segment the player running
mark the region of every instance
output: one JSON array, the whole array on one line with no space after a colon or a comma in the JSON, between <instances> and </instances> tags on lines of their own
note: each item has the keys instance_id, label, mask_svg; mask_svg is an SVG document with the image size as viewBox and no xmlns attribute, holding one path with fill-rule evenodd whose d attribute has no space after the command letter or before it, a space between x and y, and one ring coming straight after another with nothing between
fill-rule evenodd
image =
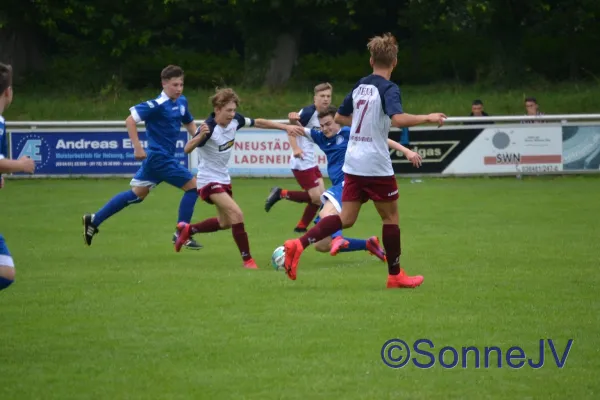
<instances>
[{"instance_id":1,"label":"player running","mask_svg":"<svg viewBox=\"0 0 600 400\"><path fill-rule=\"evenodd\" d=\"M4 182L1 173L13 173L18 172L33 173L35 169L35 162L26 156L18 160L13 160L6 158L8 154L5 121L2 115L12 102L13 95L12 86L12 70L11 66L0 63L0 188L2 188ZM4 237L0 233L0 291L7 288L15 281L15 267L13 259L6 244Z\"/></svg>"},{"instance_id":2,"label":"player running","mask_svg":"<svg viewBox=\"0 0 600 400\"><path fill-rule=\"evenodd\" d=\"M83 215L84 241L90 247L93 238L99 231L99 227L103 222L129 205L140 203L144 200L151 190L164 181L184 191L179 208L178 222L190 222L197 199L196 188L196 180L189 170L179 163L175 157L176 143L179 138L182 123L190 135L194 135L197 127L189 110L187 99L182 94L184 83L184 72L179 66L169 65L161 73L163 92L155 99L144 102L130 108L131 115L126 119L127 130L134 148L134 156L136 160L143 160L141 167L130 182L131 190L119 193L94 214ZM146 153L139 140L136 124L144 120L148 142L148 152ZM188 249L197 250L203 247L191 239L185 244ZM176 240L176 232L173 237L173 244Z\"/></svg>"},{"instance_id":3,"label":"player running","mask_svg":"<svg viewBox=\"0 0 600 400\"><path fill-rule=\"evenodd\" d=\"M283 199L299 203L308 203L300 220L293 231L301 233L306 232L308 226L315 217L321 205L321 196L325 189L323 178L315 159L314 142L308 137L290 137L289 139L293 154L289 164L297 181L304 191L291 191L277 187L272 188L265 204L265 209L268 213L275 203ZM320 83L314 89L314 103L302 109L299 113L293 112L289 113L288 118L291 124L299 124L308 129L319 128L318 112L325 112L331 103L332 95L332 85L328 83Z\"/></svg>"},{"instance_id":4,"label":"player running","mask_svg":"<svg viewBox=\"0 0 600 400\"><path fill-rule=\"evenodd\" d=\"M207 233L231 228L234 239L242 257L244 267L252 269L258 268L251 255L248 237L245 229L242 211L233 198L231 180L228 169L228 164L234 145L236 131L246 126L250 127L254 126L265 129L280 129L292 134L303 134L303 128L299 126L286 125L262 119L254 120L243 116L236 112L239 102L237 94L231 89L220 89L211 99L214 112L201 126L194 137L186 144L184 151L188 153L197 148L199 159L197 178L198 195L209 204L214 204L217 209L217 217L207 219L194 225L182 221L177 225L178 237L175 244L175 250L179 252L183 244L188 241L191 236L197 233Z\"/></svg>"},{"instance_id":5,"label":"player running","mask_svg":"<svg viewBox=\"0 0 600 400\"><path fill-rule=\"evenodd\" d=\"M372 74L360 80L345 98L334 120L342 126L351 126L350 141L346 154L343 170L345 177L342 198L342 209L340 214L327 216L300 238L286 241L284 245L286 254L285 267L288 277L294 281L297 276L297 269L301 254L306 247L327 237L341 229L352 227L358 216L362 204L372 199L383 223L382 238L387 257L388 269L387 288L413 288L421 285L424 279L422 276L408 276L400 266L401 245L397 203L398 191L387 143L390 126L399 127L408 127L430 122L442 125L446 117L444 114L414 115L403 113L399 87L390 81L391 74L397 63L398 48L396 39L389 33L371 39L367 46L371 54L370 61L373 70Z\"/></svg>"},{"instance_id":6,"label":"player running","mask_svg":"<svg viewBox=\"0 0 600 400\"><path fill-rule=\"evenodd\" d=\"M330 105L327 110L318 114L319 121L321 129L305 129L305 137L309 137L327 155L328 173L332 186L321 195L322 207L315 223L329 215L338 215L342 208L342 194L344 183L344 174L342 170L344 163L350 132L350 127L342 127L334 121L337 108ZM340 252L348 252L364 250L386 262L385 251L381 248L378 236L373 236L366 240L360 239L344 238L341 230L315 243L315 249L320 252L329 252L333 257ZM416 167L420 167L422 159L418 154L388 138L389 147L402 152L408 160L412 162Z\"/></svg>"}]
</instances>

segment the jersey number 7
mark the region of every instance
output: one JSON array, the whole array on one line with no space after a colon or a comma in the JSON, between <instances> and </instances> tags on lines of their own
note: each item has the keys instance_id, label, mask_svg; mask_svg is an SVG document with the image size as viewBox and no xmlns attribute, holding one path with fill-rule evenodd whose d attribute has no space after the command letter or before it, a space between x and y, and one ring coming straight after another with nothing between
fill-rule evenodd
<instances>
[{"instance_id":1,"label":"jersey number 7","mask_svg":"<svg viewBox=\"0 0 600 400\"><path fill-rule=\"evenodd\" d=\"M362 99L357 102L356 106L357 112L363 104L365 105L360 116L359 122L355 133L360 133L363 120L365 115L368 108L368 101L364 99Z\"/></svg>"}]
</instances>

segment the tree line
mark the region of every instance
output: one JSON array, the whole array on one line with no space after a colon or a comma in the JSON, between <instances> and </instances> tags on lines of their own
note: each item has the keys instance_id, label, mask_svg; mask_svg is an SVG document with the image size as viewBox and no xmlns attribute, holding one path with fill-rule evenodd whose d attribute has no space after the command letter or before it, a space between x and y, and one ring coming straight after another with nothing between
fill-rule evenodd
<instances>
[{"instance_id":1,"label":"tree line","mask_svg":"<svg viewBox=\"0 0 600 400\"><path fill-rule=\"evenodd\" d=\"M0 60L12 63L19 77L29 84L44 85L63 85L76 82L81 89L115 87L139 88L155 82L158 72L166 63L177 63L186 69L186 83L198 86L242 84L281 87L291 82L338 81L351 82L370 71L365 59L367 38L390 30L400 41L399 65L392 79L404 84L418 84L445 81L519 84L540 79L551 81L578 79L598 80L600 68L600 2L595 0L192 0L3 0L0 6Z\"/></svg>"}]
</instances>

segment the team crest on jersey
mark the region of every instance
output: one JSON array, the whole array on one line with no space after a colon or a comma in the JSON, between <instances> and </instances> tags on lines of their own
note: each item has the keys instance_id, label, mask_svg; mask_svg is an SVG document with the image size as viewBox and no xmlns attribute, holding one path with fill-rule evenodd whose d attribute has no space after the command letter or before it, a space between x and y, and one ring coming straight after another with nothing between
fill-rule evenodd
<instances>
[{"instance_id":1,"label":"team crest on jersey","mask_svg":"<svg viewBox=\"0 0 600 400\"><path fill-rule=\"evenodd\" d=\"M235 140L233 139L219 146L219 151L222 152L227 150L234 146L234 142Z\"/></svg>"},{"instance_id":2,"label":"team crest on jersey","mask_svg":"<svg viewBox=\"0 0 600 400\"><path fill-rule=\"evenodd\" d=\"M344 136L340 135L337 135L336 138L336 145L339 145L345 141Z\"/></svg>"},{"instance_id":3,"label":"team crest on jersey","mask_svg":"<svg viewBox=\"0 0 600 400\"><path fill-rule=\"evenodd\" d=\"M183 117L185 114L185 106L181 105L179 109L180 109L180 112Z\"/></svg>"}]
</instances>

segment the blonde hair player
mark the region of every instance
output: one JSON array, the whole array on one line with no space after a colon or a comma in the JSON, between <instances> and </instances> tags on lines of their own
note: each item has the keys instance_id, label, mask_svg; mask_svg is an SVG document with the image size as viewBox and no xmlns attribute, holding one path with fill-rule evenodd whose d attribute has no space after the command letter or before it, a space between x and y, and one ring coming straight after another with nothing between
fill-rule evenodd
<instances>
[{"instance_id":1,"label":"blonde hair player","mask_svg":"<svg viewBox=\"0 0 600 400\"><path fill-rule=\"evenodd\" d=\"M247 118L237 112L240 100L237 94L231 88L219 89L211 99L214 111L210 116L200 127L192 139L186 145L184 150L187 154L197 148L199 160L197 176L197 192L203 201L216 206L217 216L195 224L180 222L177 226L178 238L175 244L175 249L178 253L182 247L195 233L208 233L231 228L234 240L240 252L245 268L254 269L258 268L251 255L248 236L245 230L243 215L242 211L233 198L233 192L228 167L228 163L234 146L236 131L244 127L256 127L266 129L276 129L285 131L289 134L297 134L305 132L301 126L286 125L262 119L255 119Z\"/></svg>"},{"instance_id":2,"label":"blonde hair player","mask_svg":"<svg viewBox=\"0 0 600 400\"><path fill-rule=\"evenodd\" d=\"M342 126L351 126L350 139L343 168L344 176L341 214L327 216L300 238L286 241L284 245L286 254L285 267L288 277L294 281L297 276L297 269L302 252L306 247L327 237L339 230L353 227L363 203L372 200L382 220L382 241L386 252L388 268L387 288L413 288L421 285L424 279L422 276L408 276L400 265L401 245L397 202L398 196L398 189L392 165L387 142L390 126L401 128L427 123L443 124L446 116L440 112L427 115L412 115L403 112L399 86L390 81L392 72L397 64L398 45L394 36L389 33L371 38L367 45L370 55L370 62L374 73L361 79L345 98L334 120Z\"/></svg>"}]
</instances>

